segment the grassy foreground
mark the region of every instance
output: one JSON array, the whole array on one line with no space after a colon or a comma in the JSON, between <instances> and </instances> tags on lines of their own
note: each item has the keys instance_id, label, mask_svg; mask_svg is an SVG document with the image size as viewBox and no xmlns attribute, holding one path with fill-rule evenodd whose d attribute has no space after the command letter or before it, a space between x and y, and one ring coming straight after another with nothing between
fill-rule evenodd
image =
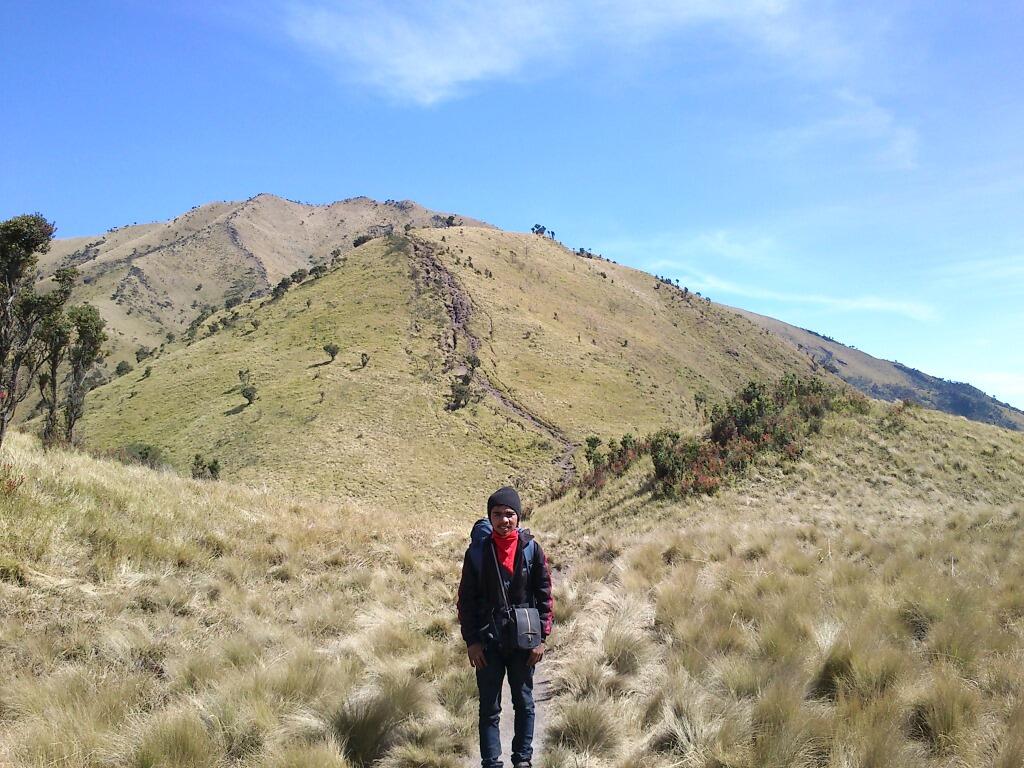
<instances>
[{"instance_id":1,"label":"grassy foreground","mask_svg":"<svg viewBox=\"0 0 1024 768\"><path fill-rule=\"evenodd\" d=\"M5 447L0 482L0 765L41 766L363 766L386 753L386 766L459 766L475 727L475 685L455 633L453 592L465 536L445 535L445 521L346 506L302 505L280 496L221 483L198 481L59 451L44 453L32 439L15 433Z\"/></svg>"},{"instance_id":2,"label":"grassy foreground","mask_svg":"<svg viewBox=\"0 0 1024 768\"><path fill-rule=\"evenodd\" d=\"M549 670L556 693L538 766L559 767L762 766L1020 766L1024 753L1024 436L933 412L874 404L868 414L829 414L797 459L766 453L715 494L668 502L653 497L649 457L595 491L573 492L536 510L530 524L567 573L558 586ZM194 480L57 451L45 453L27 436L12 436L0 477L0 766L463 766L475 735L476 689L454 626L453 592L470 519L373 507L303 503L265 491Z\"/></svg>"},{"instance_id":3,"label":"grassy foreground","mask_svg":"<svg viewBox=\"0 0 1024 768\"><path fill-rule=\"evenodd\" d=\"M799 461L762 460L748 477L717 495L668 504L651 497L651 462L646 458L595 495L572 495L537 510L536 524L561 535L561 549L577 552L574 568L557 596L563 625L558 637L557 702L545 766L1002 766L1021 766L1024 758L1024 442L1019 435L931 412L878 406L867 416L829 416Z\"/></svg>"}]
</instances>

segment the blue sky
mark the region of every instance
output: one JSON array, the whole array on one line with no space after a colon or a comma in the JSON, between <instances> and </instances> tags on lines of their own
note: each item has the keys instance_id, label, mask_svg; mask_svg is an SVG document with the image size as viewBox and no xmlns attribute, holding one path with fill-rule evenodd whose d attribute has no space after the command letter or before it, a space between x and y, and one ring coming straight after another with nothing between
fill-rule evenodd
<instances>
[{"instance_id":1,"label":"blue sky","mask_svg":"<svg viewBox=\"0 0 1024 768\"><path fill-rule=\"evenodd\" d=\"M158 3L102 1L10 4L0 33L0 85L8 111L0 129L5 171L0 176L0 218L36 209L57 221L60 236L91 234L126 223L169 218L196 204L269 192L304 201L325 202L355 195L416 200L429 207L472 215L513 231L545 223L568 245L589 247L621 262L673 277L719 301L762 312L946 378L965 380L1024 409L1024 66L1024 5L1018 2L800 2L796 0L551 0L547 2L382 2Z\"/></svg>"}]
</instances>

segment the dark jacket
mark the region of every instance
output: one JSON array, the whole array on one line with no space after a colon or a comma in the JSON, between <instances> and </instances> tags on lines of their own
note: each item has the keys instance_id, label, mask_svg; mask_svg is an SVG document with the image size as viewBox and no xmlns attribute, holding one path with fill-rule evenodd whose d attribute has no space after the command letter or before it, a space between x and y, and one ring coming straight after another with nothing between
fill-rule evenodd
<instances>
[{"instance_id":1,"label":"dark jacket","mask_svg":"<svg viewBox=\"0 0 1024 768\"><path fill-rule=\"evenodd\" d=\"M467 645L486 642L494 637L494 620L496 611L504 606L498 579L499 571L505 581L510 605L536 607L540 616L542 638L546 638L551 632L553 617L553 600L550 570L544 552L528 530L519 529L519 538L512 573L497 563L494 546L490 538L489 523L481 521L475 526L470 546L465 554L458 594L457 606L462 635ZM528 563L523 556L528 550L531 556ZM476 564L481 566L477 573Z\"/></svg>"}]
</instances>

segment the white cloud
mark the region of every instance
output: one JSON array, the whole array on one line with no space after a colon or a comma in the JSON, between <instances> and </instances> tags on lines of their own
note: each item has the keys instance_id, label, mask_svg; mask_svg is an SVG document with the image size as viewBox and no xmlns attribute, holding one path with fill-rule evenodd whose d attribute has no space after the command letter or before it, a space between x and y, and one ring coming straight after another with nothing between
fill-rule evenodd
<instances>
[{"instance_id":1,"label":"white cloud","mask_svg":"<svg viewBox=\"0 0 1024 768\"><path fill-rule=\"evenodd\" d=\"M783 151L794 153L819 143L833 145L837 143L864 144L872 148L871 153L878 164L905 170L913 169L917 166L918 134L914 129L900 122L891 111L880 106L874 99L848 89L841 89L835 93L835 107L831 115L808 125L782 131L776 137L777 144Z\"/></svg>"},{"instance_id":2,"label":"white cloud","mask_svg":"<svg viewBox=\"0 0 1024 768\"><path fill-rule=\"evenodd\" d=\"M598 252L620 254L665 254L671 255L671 260L657 263L676 264L684 261L715 257L742 266L760 268L783 268L788 258L774 237L763 234L750 235L728 229L715 229L691 235L681 235L674 233L662 233L647 237L605 241L599 244Z\"/></svg>"},{"instance_id":3,"label":"white cloud","mask_svg":"<svg viewBox=\"0 0 1024 768\"><path fill-rule=\"evenodd\" d=\"M381 89L395 97L428 105L454 96L468 83L513 76L529 61L556 54L561 45L558 29L550 26L551 15L542 3L533 1L506 3L449 0L433 3L392 4L337 2L296 3L290 6L287 26L292 38L325 57L342 78L361 81Z\"/></svg>"},{"instance_id":4,"label":"white cloud","mask_svg":"<svg viewBox=\"0 0 1024 768\"><path fill-rule=\"evenodd\" d=\"M827 24L810 19L795 0L570 0L512 0L500 3L493 0L439 0L430 3L327 0L284 0L287 31L296 42L323 59L344 79L369 84L400 100L428 105L459 95L470 83L518 77L531 65L550 68L566 57L584 50L602 51L642 47L696 25L715 25L756 42L775 56L815 60L819 68L844 55L844 48Z\"/></svg>"},{"instance_id":5,"label":"white cloud","mask_svg":"<svg viewBox=\"0 0 1024 768\"><path fill-rule=\"evenodd\" d=\"M1024 254L1014 256L971 259L946 263L937 267L934 272L935 277L949 286L962 286L967 282L996 284L1002 289L1018 292L1024 291Z\"/></svg>"},{"instance_id":6,"label":"white cloud","mask_svg":"<svg viewBox=\"0 0 1024 768\"><path fill-rule=\"evenodd\" d=\"M841 312L866 312L898 315L920 321L931 321L937 319L937 313L931 305L922 302L890 299L873 295L865 295L845 297L816 293L782 292L760 287L745 285L722 279L710 274L697 271L673 261L662 260L651 263L650 268L660 272L669 271L670 276L678 276L681 282L694 290L705 292L718 292L733 296L776 302L792 305L810 305Z\"/></svg>"}]
</instances>

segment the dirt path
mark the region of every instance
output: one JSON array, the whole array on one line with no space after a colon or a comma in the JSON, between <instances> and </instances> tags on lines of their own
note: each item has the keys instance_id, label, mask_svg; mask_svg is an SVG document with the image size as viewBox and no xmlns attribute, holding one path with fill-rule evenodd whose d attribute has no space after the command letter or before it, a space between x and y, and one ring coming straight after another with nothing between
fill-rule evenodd
<instances>
[{"instance_id":1,"label":"dirt path","mask_svg":"<svg viewBox=\"0 0 1024 768\"><path fill-rule=\"evenodd\" d=\"M459 341L463 338L467 351L465 357L471 354L477 355L482 345L481 340L470 330L470 321L473 311L472 299L442 262L433 244L418 238L409 238L412 248L412 255L421 272L420 278L439 290L451 324L448 335L441 341L446 360L445 371L452 371L462 365L459 354ZM477 368L473 373L473 380L504 409L535 428L560 446L561 451L554 463L562 472L563 482L568 483L575 479L576 471L573 457L578 445L572 442L561 429L531 411L527 407L513 399L505 389L499 388L486 373Z\"/></svg>"},{"instance_id":2,"label":"dirt path","mask_svg":"<svg viewBox=\"0 0 1024 768\"><path fill-rule=\"evenodd\" d=\"M536 668L534 680L535 724L533 742L534 757L533 761L535 765L539 764L545 742L548 719L548 702L552 697L550 678L547 673L549 664L543 661ZM509 686L506 679L502 692L500 728L500 737L502 749L502 758L504 765L511 766L510 758L511 746L514 733L514 713ZM481 765L479 745L474 733L472 749L465 764L467 768L475 768Z\"/></svg>"}]
</instances>

